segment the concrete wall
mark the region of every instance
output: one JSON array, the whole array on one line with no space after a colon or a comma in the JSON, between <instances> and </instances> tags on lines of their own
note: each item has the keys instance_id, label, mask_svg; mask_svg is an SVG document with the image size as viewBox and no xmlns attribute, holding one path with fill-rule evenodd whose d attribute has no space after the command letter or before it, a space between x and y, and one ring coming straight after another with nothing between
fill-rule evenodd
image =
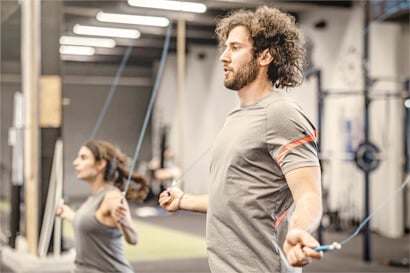
<instances>
[{"instance_id":1,"label":"concrete wall","mask_svg":"<svg viewBox=\"0 0 410 273\"><path fill-rule=\"evenodd\" d=\"M329 195L327 204L330 210L338 210L345 224L352 219L363 220L363 174L351 160L352 152L363 139L363 40L364 28L362 7L359 2L350 10L336 10L322 7L320 12L312 11L300 13L301 26L313 44L312 64L323 71L323 88L330 92L346 91L358 93L354 95L342 96L331 95L327 97L322 131L323 137L323 184ZM235 93L224 88L222 67L218 59L220 52L214 47L190 46L186 61L186 88L184 124L184 131L180 132L178 112L176 55L169 56L161 83L151 125L147 132L140 156L141 161L148 161L152 154L159 156L159 128L164 125L170 128L169 145L179 160L179 151L183 151L184 167L191 170L183 176L185 190L194 193L206 193L210 154L202 154L209 148L222 125L226 114L239 103ZM65 195L74 198L81 198L88 194L88 187L75 179L71 163L81 144L88 139L103 105L118 66L94 66L90 68L80 63L69 63L62 68L62 75L78 77L64 77L63 95L69 102L63 109L64 166L65 170ZM402 167L403 115L400 98L378 98L372 102L370 112L371 141L380 148L382 161L380 167L371 174L371 212L383 202L388 194L396 189L403 179ZM123 75L127 78L121 80L97 137L116 143L132 158L152 88L133 80L136 68L128 66ZM409 27L393 23L383 23L370 27L370 76L375 77L395 77L399 75L409 77ZM13 92L20 90L19 80L2 77L0 97L0 143L1 195L6 194L9 181L11 151L7 144L7 131L11 124ZM372 227L384 235L394 237L401 236L403 228L403 207L400 195L372 220ZM300 87L290 92L301 104L313 122L317 124L317 97L316 82L314 78L308 80ZM372 92L381 91L396 92L402 88L398 82L379 82L373 86ZM2 72L18 73L18 66L11 64L2 64ZM326 21L326 28L318 29L313 26L320 20ZM102 75L100 83L91 80L93 75ZM147 78L154 79L156 74L147 70ZM182 133L184 142L180 141Z\"/></svg>"},{"instance_id":2,"label":"concrete wall","mask_svg":"<svg viewBox=\"0 0 410 273\"><path fill-rule=\"evenodd\" d=\"M72 164L81 145L89 139L100 115L118 67L114 65L110 66L88 67L84 64L69 63L64 66L63 91L63 96L67 104L63 109L64 168L65 168L64 185L65 195L69 197L85 197L89 192L89 188L86 183L76 180ZM95 137L109 141L119 146L130 158L131 163L141 131L144 118L146 114L148 103L151 93L151 86L135 86L139 83L131 78L137 73L136 67L126 66L105 115ZM151 128L148 126L138 159L138 165L142 161L147 161L151 159ZM99 75L100 81L90 82L94 75ZM146 73L147 80L153 78L149 69ZM127 79L132 81L127 83Z\"/></svg>"},{"instance_id":3,"label":"concrete wall","mask_svg":"<svg viewBox=\"0 0 410 273\"><path fill-rule=\"evenodd\" d=\"M20 90L21 86L19 82L5 82L3 80L0 84L0 197L5 197L9 196L10 192L11 178L11 168L12 152L11 148L8 144L8 133L9 129L12 125L13 117L13 101L14 93Z\"/></svg>"},{"instance_id":4,"label":"concrete wall","mask_svg":"<svg viewBox=\"0 0 410 273\"><path fill-rule=\"evenodd\" d=\"M403 128L404 112L403 101L401 97L389 96L391 97L375 98L372 104L370 113L372 120L370 129L373 141L382 151L382 162L379 169L376 170L372 176L371 192L372 198L371 208L375 209L387 198L388 194L393 193L400 185L404 181L403 172L404 161L403 154L404 149ZM371 76L380 80L374 84L372 94L388 94L392 95L397 94L399 90L403 90L403 83L394 79L400 76L406 76L408 79L410 75L408 68L409 52L408 28L406 30L396 24L390 23L372 25L370 36L371 43L370 52L370 70ZM375 216L373 223L373 227L378 227L381 233L394 237L402 234L403 218L403 195L399 194L379 215Z\"/></svg>"},{"instance_id":5,"label":"concrete wall","mask_svg":"<svg viewBox=\"0 0 410 273\"><path fill-rule=\"evenodd\" d=\"M64 194L67 199L74 198L83 198L89 194L89 188L87 184L76 180L72 163L81 145L89 139L110 89L118 66L112 65L89 66L81 63L67 63L63 68L63 94L64 100L62 134L64 145ZM127 65L119 82L97 134L96 138L108 140L119 146L132 160L140 134L152 88L150 85L154 76L151 70L145 71L146 81L136 80L137 68ZM13 94L22 88L16 69L9 69L14 66L10 64L8 72L4 71L1 83L0 105L0 145L1 149L0 166L0 180L1 197L9 196L9 190L11 170L11 148L8 144L8 130L12 124L13 112ZM139 154L137 168L140 161L147 161L151 159L151 130L150 125L146 131L143 144Z\"/></svg>"},{"instance_id":6,"label":"concrete wall","mask_svg":"<svg viewBox=\"0 0 410 273\"><path fill-rule=\"evenodd\" d=\"M179 128L177 87L176 82L176 56L170 56L159 91L159 94L154 113L153 120L154 132L158 131L159 126L164 125L171 127L169 143L170 148L176 153L176 161L178 161L178 152L180 145L180 134L184 134L184 166L192 169L183 176L185 190L195 193L202 193L207 192L207 184L210 156L210 152L205 153L212 144L217 133L223 124L225 115L237 104L236 93L225 89L223 85L223 69L218 60L219 56L218 50L213 47L198 47L190 48L186 63L186 79L185 114L184 123L185 131L181 132ZM157 143L152 147L160 147ZM153 152L158 156L158 150ZM154 139L153 144L159 141ZM206 56L201 59L199 55Z\"/></svg>"}]
</instances>

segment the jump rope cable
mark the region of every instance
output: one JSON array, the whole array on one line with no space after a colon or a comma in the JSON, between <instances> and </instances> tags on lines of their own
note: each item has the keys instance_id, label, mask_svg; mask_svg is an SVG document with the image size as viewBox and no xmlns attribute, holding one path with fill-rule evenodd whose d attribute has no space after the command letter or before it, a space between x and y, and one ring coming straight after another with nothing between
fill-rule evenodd
<instances>
[{"instance_id":1,"label":"jump rope cable","mask_svg":"<svg viewBox=\"0 0 410 273\"><path fill-rule=\"evenodd\" d=\"M144 134L147 127L149 118L151 114L154 101L158 92L159 78L161 78L164 68L165 61L167 56L171 33L171 24L167 30L167 34L164 47L162 53L159 69L154 87L144 121L138 141L134 157L131 166L129 175L123 191L122 193L121 202L123 202L131 180L131 175L135 167L136 162L138 158L139 152L141 147ZM339 243L335 242L329 245L323 245L313 249L316 251L320 251L324 252L332 250L340 249L342 245L346 244L359 234L359 233L363 228L370 220L374 216L381 210L391 201L395 198L397 194L403 190L406 185L410 182L410 176L409 175L402 184L383 202L377 207L375 211L370 214L367 218L363 220L354 233L344 240ZM185 170L179 178L173 181L172 187L176 187L180 185L184 176L207 154L211 148L210 146ZM127 53L129 54L131 50L128 47ZM128 57L124 58L125 62ZM104 107L106 108L107 102ZM122 72L122 69L118 70Z\"/></svg>"},{"instance_id":2,"label":"jump rope cable","mask_svg":"<svg viewBox=\"0 0 410 273\"><path fill-rule=\"evenodd\" d=\"M369 216L364 219L354 232L350 236L339 243L335 242L329 245L324 245L314 248L314 250L320 252L320 251L325 252L327 251L341 249L341 246L346 244L359 234L359 233L363 228L370 220L373 217L378 213L389 203L404 189L406 185L410 183L410 174L400 186L385 199ZM178 187L182 181L182 179L201 159L208 153L212 146L210 146L185 170L179 178L173 181L171 187Z\"/></svg>"},{"instance_id":3,"label":"jump rope cable","mask_svg":"<svg viewBox=\"0 0 410 273\"><path fill-rule=\"evenodd\" d=\"M330 245L324 245L313 249L316 251L321 251L325 252L331 250L340 249L342 245L346 244L359 234L359 233L363 228L370 220L370 219L378 213L391 201L395 198L397 194L401 192L410 181L410 174L404 181L394 192L389 195L387 199L380 204L366 219L364 219L358 227L353 234L352 234L347 238L339 243L335 242Z\"/></svg>"},{"instance_id":4,"label":"jump rope cable","mask_svg":"<svg viewBox=\"0 0 410 273\"><path fill-rule=\"evenodd\" d=\"M347 243L351 240L358 235L358 234L369 221L375 215L389 203L397 194L403 190L406 185L410 182L410 176L408 176L402 184L392 193L390 195L387 199L378 206L374 212L370 214L367 218L363 220L354 233L344 240L339 243L335 242L330 245L323 245L313 249L316 251L321 251L325 252L330 250L341 249L341 246ZM391 15L400 10L403 6L398 5L390 8L385 13L381 15L372 22L371 22L364 28L363 35L368 34L370 28L373 24L377 24L381 23Z\"/></svg>"},{"instance_id":5,"label":"jump rope cable","mask_svg":"<svg viewBox=\"0 0 410 273\"><path fill-rule=\"evenodd\" d=\"M363 220L354 233L344 240L339 243L335 242L330 245L323 245L313 249L316 251L320 251L324 252L332 250L340 249L342 245L346 244L359 234L359 233L363 228L370 220L374 216L378 213L391 201L395 198L397 194L403 190L406 185L410 182L410 175L405 180L394 192L390 194L388 198L377 207L367 218ZM139 152L142 143L142 139L146 129L149 117L151 113L154 99L157 93L158 83L158 76L157 78L151 98L150 104L147 111L139 140L137 146L133 161L130 170L130 174L126 183L122 196L121 203L124 198L130 183L131 174L134 168ZM210 146L180 175L177 179L173 181L171 187L176 187L180 185L184 176L208 153L212 146ZM161 63L158 75L161 75L163 71L163 64L166 57L166 52L169 45L169 37L168 32L170 32L170 26L167 33L167 37L161 59Z\"/></svg>"},{"instance_id":6,"label":"jump rope cable","mask_svg":"<svg viewBox=\"0 0 410 273\"><path fill-rule=\"evenodd\" d=\"M329 245L323 245L313 249L316 251L320 251L325 252L331 250L341 249L341 246L347 243L359 234L359 233L363 228L370 220L374 216L390 202L397 194L403 190L406 185L410 182L410 175L405 180L394 192L390 194L388 198L377 207L376 210L363 220L354 233L344 240L339 243L335 242ZM389 9L383 14L367 25L364 30L363 35L366 35L369 31L372 25L381 23L391 15L398 11L402 7L394 6Z\"/></svg>"},{"instance_id":7,"label":"jump rope cable","mask_svg":"<svg viewBox=\"0 0 410 273\"><path fill-rule=\"evenodd\" d=\"M170 24L167 30L166 36L160 62L159 71L155 82L153 91L150 99L150 103L147 110L142 129L139 137L137 146L133 161L130 170L128 178L121 197L121 202L122 204L129 186L131 178L138 156L142 142L143 137L145 133L148 123L149 118L152 111L153 103L158 92L159 79L160 79L162 75L169 46L172 28L172 24ZM109 92L107 96L102 109L97 119L97 121L90 136L90 140L91 139L95 138L96 134L107 111L110 103L115 92L118 82L125 67L125 65L132 51L133 46L129 46L126 51L121 61L121 63L117 71ZM60 206L64 205L64 200L62 197L60 200Z\"/></svg>"},{"instance_id":8,"label":"jump rope cable","mask_svg":"<svg viewBox=\"0 0 410 273\"><path fill-rule=\"evenodd\" d=\"M210 146L201 154L200 154L194 162L190 164L180 176L172 182L171 187L179 187L182 181L182 178L198 163L210 150L212 146Z\"/></svg>"},{"instance_id":9,"label":"jump rope cable","mask_svg":"<svg viewBox=\"0 0 410 273\"><path fill-rule=\"evenodd\" d=\"M114 79L107 96L102 109L97 119L97 121L93 129L89 139L94 139L103 119L106 113L116 89L118 82L125 67L125 65L132 51L133 46L129 46L126 51L122 59L119 67L117 71ZM60 198L59 205L60 206L64 205L64 198Z\"/></svg>"},{"instance_id":10,"label":"jump rope cable","mask_svg":"<svg viewBox=\"0 0 410 273\"><path fill-rule=\"evenodd\" d=\"M139 153L142 144L142 140L146 130L148 123L149 118L151 114L154 101L158 91L159 80L163 72L165 62L169 45L171 33L171 23L167 30L167 34L164 47L162 53L159 70L149 104L144 121L144 122L137 145L136 150L131 166L129 175L122 194L121 202L122 202L128 189L130 182L132 173L134 169ZM316 251L323 251L323 252L336 249L340 249L342 245L346 244L355 237L356 237L363 227L369 222L371 218L375 215L389 203L397 194L403 190L406 185L410 182L410 175L401 185L396 191L391 194L387 199L378 206L376 210L372 213L364 220L362 222L353 234L346 239L339 243L334 243L330 245L324 245L313 249ZM191 170L202 157L209 151L210 146L204 153L200 155L198 159L193 162L184 172L178 179L173 182L172 186L178 186L182 181L182 177ZM368 28L364 31L368 31L369 26Z\"/></svg>"},{"instance_id":11,"label":"jump rope cable","mask_svg":"<svg viewBox=\"0 0 410 273\"><path fill-rule=\"evenodd\" d=\"M120 65L117 71L109 92L106 98L105 102L101 111L99 115L96 123L90 136L90 139L94 139L103 119L110 103L113 96L116 90L117 85L123 71L125 67L125 65L132 51L133 46L129 46L126 51L126 52L123 57Z\"/></svg>"},{"instance_id":12,"label":"jump rope cable","mask_svg":"<svg viewBox=\"0 0 410 273\"><path fill-rule=\"evenodd\" d=\"M167 29L166 36L162 53L158 72L154 86L149 103L140 134L132 162L127 180L122 193L121 202L122 203L125 197L125 195L129 187L131 179L132 174L136 164L142 143L148 123L152 110L158 91L159 83L162 76L165 65L166 60L171 36L172 24L170 24Z\"/></svg>"},{"instance_id":13,"label":"jump rope cable","mask_svg":"<svg viewBox=\"0 0 410 273\"><path fill-rule=\"evenodd\" d=\"M172 26L171 28L171 24L168 28L160 63L159 70L151 97L144 121L143 125L137 145L135 154L130 168L130 172L122 194L121 202L122 202L129 187L132 172L133 172L140 150L142 144L142 140L145 134L145 131L148 125L148 121L150 116L152 112L153 104L158 92L159 80L162 76L170 41ZM95 138L97 132L108 109L109 105L116 90L116 87L123 71L126 63L132 51L133 46L129 46L122 60L119 68L117 71L109 92L106 99L102 109L99 115L96 123L90 136L90 140L91 139ZM182 174L178 179L174 180L172 185L173 187L178 186L182 181L182 179L197 163L210 150L211 146L196 159Z\"/></svg>"}]
</instances>

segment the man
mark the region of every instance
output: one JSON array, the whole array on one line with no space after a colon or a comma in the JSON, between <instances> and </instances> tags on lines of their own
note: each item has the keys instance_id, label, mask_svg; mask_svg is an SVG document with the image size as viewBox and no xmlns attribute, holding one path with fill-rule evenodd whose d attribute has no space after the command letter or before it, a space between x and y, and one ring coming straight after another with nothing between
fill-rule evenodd
<instances>
[{"instance_id":1,"label":"man","mask_svg":"<svg viewBox=\"0 0 410 273\"><path fill-rule=\"evenodd\" d=\"M298 272L302 266L309 264L313 258L320 259L323 254L312 250L320 244L309 234L317 228L322 214L320 170L316 146L316 131L311 123L302 112L298 105L286 96L286 92L276 89L298 86L303 80L303 70L305 53L299 32L293 17L278 10L264 6L259 8L255 12L243 10L233 12L218 22L216 33L220 42L226 48L220 57L224 67L225 87L236 91L241 105L226 117L225 123L214 144L210 170L209 195L184 194L179 188L169 188L161 194L159 199L160 205L171 212L180 209L207 213L207 243L209 263L211 271L217 273L240 272Z\"/></svg>"}]
</instances>

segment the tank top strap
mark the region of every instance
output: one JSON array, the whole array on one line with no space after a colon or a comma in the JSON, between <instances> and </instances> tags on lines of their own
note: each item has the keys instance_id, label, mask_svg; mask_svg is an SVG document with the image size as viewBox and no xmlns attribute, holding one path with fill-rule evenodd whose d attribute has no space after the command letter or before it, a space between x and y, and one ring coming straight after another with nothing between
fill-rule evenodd
<instances>
[{"instance_id":1,"label":"tank top strap","mask_svg":"<svg viewBox=\"0 0 410 273\"><path fill-rule=\"evenodd\" d=\"M107 192L118 189L118 188L112 185L110 185L98 193L93 197L93 202L97 208L98 207L99 207L101 203L104 199Z\"/></svg>"}]
</instances>

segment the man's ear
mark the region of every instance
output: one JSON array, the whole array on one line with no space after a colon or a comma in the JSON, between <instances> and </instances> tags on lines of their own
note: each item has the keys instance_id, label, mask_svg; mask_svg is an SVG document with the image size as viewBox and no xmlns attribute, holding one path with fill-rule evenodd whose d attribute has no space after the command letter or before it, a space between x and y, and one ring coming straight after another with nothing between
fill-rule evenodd
<instances>
[{"instance_id":1,"label":"man's ear","mask_svg":"<svg viewBox=\"0 0 410 273\"><path fill-rule=\"evenodd\" d=\"M269 51L268 47L267 49L263 50L260 54L260 61L259 61L261 66L268 66L273 60L273 58Z\"/></svg>"}]
</instances>

